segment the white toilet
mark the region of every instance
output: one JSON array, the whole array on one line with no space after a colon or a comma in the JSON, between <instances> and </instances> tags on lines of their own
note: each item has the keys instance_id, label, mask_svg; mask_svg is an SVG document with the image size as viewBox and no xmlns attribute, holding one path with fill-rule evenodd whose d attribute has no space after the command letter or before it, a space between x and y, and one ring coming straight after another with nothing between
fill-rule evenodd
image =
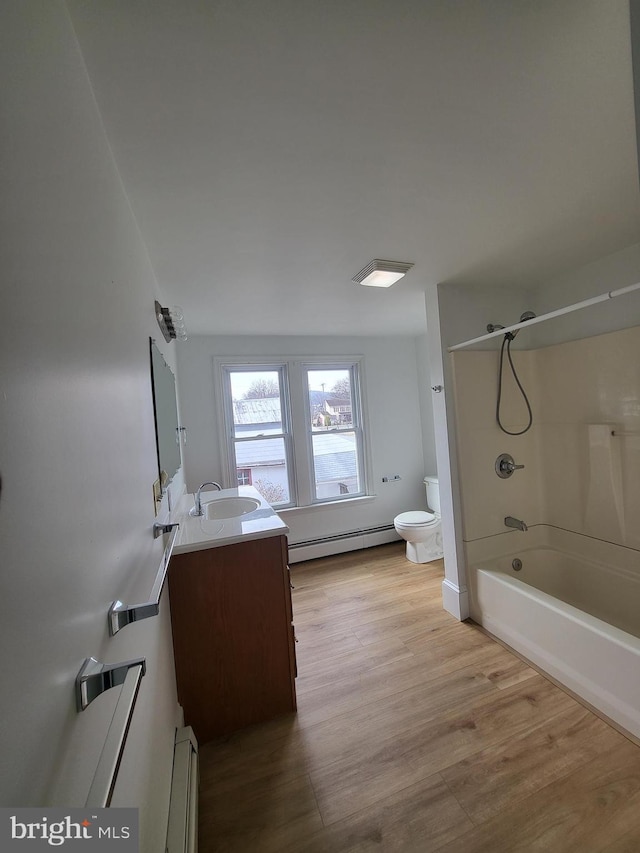
<instances>
[{"instance_id":1,"label":"white toilet","mask_svg":"<svg viewBox=\"0 0 640 853\"><path fill-rule=\"evenodd\" d=\"M434 475L428 475L423 479L426 488L427 506L430 511L410 511L402 513L395 517L394 522L395 529L400 536L407 541L406 556L409 561L416 563L424 563L441 558L443 554L442 546L440 506L438 478Z\"/></svg>"}]
</instances>

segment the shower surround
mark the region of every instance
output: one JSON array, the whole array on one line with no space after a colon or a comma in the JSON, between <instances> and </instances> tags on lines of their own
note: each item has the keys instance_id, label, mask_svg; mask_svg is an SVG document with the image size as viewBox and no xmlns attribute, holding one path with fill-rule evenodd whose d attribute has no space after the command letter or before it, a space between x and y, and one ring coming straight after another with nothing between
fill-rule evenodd
<instances>
[{"instance_id":1,"label":"shower surround","mask_svg":"<svg viewBox=\"0 0 640 853\"><path fill-rule=\"evenodd\" d=\"M533 408L533 427L522 436L505 435L495 423L498 352L460 351L452 354L455 380L456 416L464 538L472 617L635 736L640 737L640 691L629 687L640 667L640 607L629 607L629 601L640 602L640 327L584 339L528 351L512 349L514 361ZM502 421L513 432L527 425L527 410L508 370L504 371ZM506 452L524 467L505 480L495 475L495 459ZM504 526L506 515L522 519L529 528L525 533ZM510 562L521 558L526 569L516 573Z\"/></svg>"}]
</instances>

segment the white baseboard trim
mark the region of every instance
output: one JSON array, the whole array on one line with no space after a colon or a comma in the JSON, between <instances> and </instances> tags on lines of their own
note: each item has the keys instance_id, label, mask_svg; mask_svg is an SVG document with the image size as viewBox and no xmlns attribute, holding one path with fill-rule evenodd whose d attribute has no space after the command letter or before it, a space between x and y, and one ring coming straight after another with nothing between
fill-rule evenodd
<instances>
[{"instance_id":1,"label":"white baseboard trim","mask_svg":"<svg viewBox=\"0 0 640 853\"><path fill-rule=\"evenodd\" d=\"M469 606L468 591L461 589L446 578L442 583L443 608L461 622L469 617Z\"/></svg>"},{"instance_id":2,"label":"white baseboard trim","mask_svg":"<svg viewBox=\"0 0 640 853\"><path fill-rule=\"evenodd\" d=\"M167 853L180 853L197 849L198 825L198 743L190 726L176 731L168 821L166 848Z\"/></svg>"},{"instance_id":3,"label":"white baseboard trim","mask_svg":"<svg viewBox=\"0 0 640 853\"><path fill-rule=\"evenodd\" d=\"M289 563L291 564L321 557L330 556L401 540L394 528L369 532L363 531L344 538L329 539L312 543L293 544L289 546Z\"/></svg>"}]
</instances>

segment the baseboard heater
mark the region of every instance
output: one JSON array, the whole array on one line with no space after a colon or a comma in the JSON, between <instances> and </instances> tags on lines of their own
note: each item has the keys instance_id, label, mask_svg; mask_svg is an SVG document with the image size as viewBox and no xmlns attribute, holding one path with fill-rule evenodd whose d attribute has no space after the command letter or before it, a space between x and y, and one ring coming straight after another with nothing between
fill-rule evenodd
<instances>
[{"instance_id":1,"label":"baseboard heater","mask_svg":"<svg viewBox=\"0 0 640 853\"><path fill-rule=\"evenodd\" d=\"M166 853L197 853L198 845L198 744L191 727L183 727L176 732L167 835Z\"/></svg>"},{"instance_id":2,"label":"baseboard heater","mask_svg":"<svg viewBox=\"0 0 640 853\"><path fill-rule=\"evenodd\" d=\"M343 533L298 542L289 545L289 562L293 563L309 559L365 548L398 540L400 538L397 533L393 524L359 529Z\"/></svg>"}]
</instances>

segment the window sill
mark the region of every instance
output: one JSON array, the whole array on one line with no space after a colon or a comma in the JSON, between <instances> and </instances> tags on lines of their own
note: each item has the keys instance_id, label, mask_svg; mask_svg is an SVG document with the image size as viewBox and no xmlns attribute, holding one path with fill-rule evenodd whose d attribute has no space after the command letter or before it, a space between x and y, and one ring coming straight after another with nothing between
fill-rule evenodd
<instances>
[{"instance_id":1,"label":"window sill","mask_svg":"<svg viewBox=\"0 0 640 853\"><path fill-rule=\"evenodd\" d=\"M281 515L304 512L311 510L333 509L347 506L351 507L358 504L374 502L378 495L367 495L346 499L316 503L310 505L290 507L279 509L274 506L274 511Z\"/></svg>"}]
</instances>

